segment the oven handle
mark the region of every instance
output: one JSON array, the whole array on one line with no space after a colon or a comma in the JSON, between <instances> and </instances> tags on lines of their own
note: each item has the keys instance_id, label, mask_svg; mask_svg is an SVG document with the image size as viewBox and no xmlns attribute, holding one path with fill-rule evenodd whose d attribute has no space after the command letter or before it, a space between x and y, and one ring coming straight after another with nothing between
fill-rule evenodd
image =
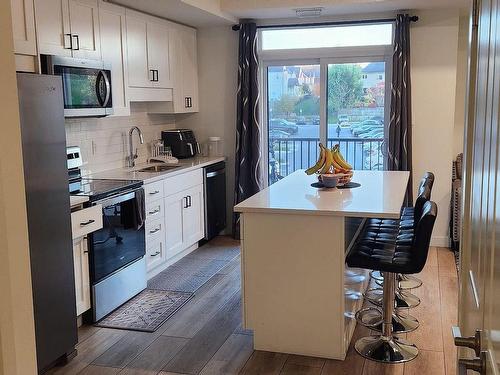
<instances>
[{"instance_id":1,"label":"oven handle","mask_svg":"<svg viewBox=\"0 0 500 375\"><path fill-rule=\"evenodd\" d=\"M120 193L115 196L105 198L99 201L96 201L92 203L94 205L101 204L104 208L135 198L135 192L141 190L142 188L143 187L136 189L135 189Z\"/></svg>"}]
</instances>

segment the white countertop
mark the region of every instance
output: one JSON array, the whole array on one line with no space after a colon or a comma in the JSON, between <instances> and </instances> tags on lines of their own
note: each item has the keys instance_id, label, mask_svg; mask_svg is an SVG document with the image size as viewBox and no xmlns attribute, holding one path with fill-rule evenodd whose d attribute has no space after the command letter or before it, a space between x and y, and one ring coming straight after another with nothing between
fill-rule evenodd
<instances>
[{"instance_id":1,"label":"white countertop","mask_svg":"<svg viewBox=\"0 0 500 375\"><path fill-rule=\"evenodd\" d=\"M76 206L78 206L88 201L90 199L86 196L84 196L70 195L70 207L72 208Z\"/></svg>"},{"instance_id":2,"label":"white countertop","mask_svg":"<svg viewBox=\"0 0 500 375\"><path fill-rule=\"evenodd\" d=\"M160 172L138 172L138 170L158 163L137 164L134 168L122 168L99 172L84 176L88 178L105 179L139 180L148 183L160 180L172 176L207 166L221 161L225 161L225 157L202 157L197 157L186 159L180 159L178 164L179 168L169 170Z\"/></svg>"},{"instance_id":3,"label":"white countertop","mask_svg":"<svg viewBox=\"0 0 500 375\"><path fill-rule=\"evenodd\" d=\"M340 216L363 217L399 218L409 177L409 172L399 171L355 171L352 181L360 183L360 187L348 189L317 189L310 185L318 180L316 175L309 176L305 174L304 170L299 170L295 172L235 206L235 212L258 212Z\"/></svg>"}]
</instances>

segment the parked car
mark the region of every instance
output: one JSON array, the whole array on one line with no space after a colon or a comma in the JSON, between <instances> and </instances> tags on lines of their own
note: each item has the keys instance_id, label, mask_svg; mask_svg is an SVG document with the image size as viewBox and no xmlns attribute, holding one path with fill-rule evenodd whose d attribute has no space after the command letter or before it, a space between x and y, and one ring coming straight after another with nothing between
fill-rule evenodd
<instances>
[{"instance_id":1,"label":"parked car","mask_svg":"<svg viewBox=\"0 0 500 375\"><path fill-rule=\"evenodd\" d=\"M286 138L287 138L291 135L285 131L273 129L269 131L269 139Z\"/></svg>"},{"instance_id":2,"label":"parked car","mask_svg":"<svg viewBox=\"0 0 500 375\"><path fill-rule=\"evenodd\" d=\"M346 115L339 115L338 118L338 123L341 124L345 122L349 122L349 117Z\"/></svg>"},{"instance_id":3,"label":"parked car","mask_svg":"<svg viewBox=\"0 0 500 375\"><path fill-rule=\"evenodd\" d=\"M296 134L298 131L298 127L296 124L286 120L282 119L273 119L269 121L269 129L272 130L280 130L290 134Z\"/></svg>"},{"instance_id":4,"label":"parked car","mask_svg":"<svg viewBox=\"0 0 500 375\"><path fill-rule=\"evenodd\" d=\"M359 136L359 135L364 133L368 133L374 130L379 130L383 131L383 126L381 125L363 125L365 126L361 126L353 130L352 132L354 136Z\"/></svg>"},{"instance_id":5,"label":"parked car","mask_svg":"<svg viewBox=\"0 0 500 375\"><path fill-rule=\"evenodd\" d=\"M296 122L297 125L306 125L307 123L305 117L299 117Z\"/></svg>"},{"instance_id":6,"label":"parked car","mask_svg":"<svg viewBox=\"0 0 500 375\"><path fill-rule=\"evenodd\" d=\"M385 123L384 122L384 118L380 116L373 116L369 118L371 119L370 120L378 121L381 124Z\"/></svg>"},{"instance_id":7,"label":"parked car","mask_svg":"<svg viewBox=\"0 0 500 375\"><path fill-rule=\"evenodd\" d=\"M383 138L384 136L384 132L383 128L379 129L377 129L379 128L371 130L371 131L359 134L359 137L364 138Z\"/></svg>"}]
</instances>

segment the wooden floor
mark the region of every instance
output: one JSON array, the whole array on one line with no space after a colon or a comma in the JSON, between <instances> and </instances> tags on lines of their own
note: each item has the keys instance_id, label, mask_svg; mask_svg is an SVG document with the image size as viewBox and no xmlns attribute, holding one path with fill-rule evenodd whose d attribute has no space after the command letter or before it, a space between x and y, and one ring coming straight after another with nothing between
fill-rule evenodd
<instances>
[{"instance_id":1,"label":"wooden floor","mask_svg":"<svg viewBox=\"0 0 500 375\"><path fill-rule=\"evenodd\" d=\"M53 369L48 374L110 375L115 374L128 375L221 374L352 375L455 375L455 351L451 335L451 326L456 323L457 299L457 276L453 255L448 249L432 248L426 267L418 277L423 280L423 286L414 291L422 300L421 305L410 312L421 322L419 330L407 335L407 339L416 343L420 350L419 358L405 365L383 365L365 360L355 353L351 345L345 362L283 354L252 351L252 333L241 328L240 277L239 256L197 291L193 299L154 333L148 333L84 326L79 331L78 355L66 366ZM369 331L358 325L352 343L358 337L369 334ZM219 238L217 243L222 246L238 246L231 239Z\"/></svg>"}]
</instances>

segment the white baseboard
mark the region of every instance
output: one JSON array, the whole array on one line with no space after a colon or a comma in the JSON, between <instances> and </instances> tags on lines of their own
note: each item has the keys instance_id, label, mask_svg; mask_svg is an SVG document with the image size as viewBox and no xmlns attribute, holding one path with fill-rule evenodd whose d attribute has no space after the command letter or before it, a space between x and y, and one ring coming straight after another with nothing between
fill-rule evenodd
<instances>
[{"instance_id":1,"label":"white baseboard","mask_svg":"<svg viewBox=\"0 0 500 375\"><path fill-rule=\"evenodd\" d=\"M431 242L430 244L431 246L442 247L446 247L446 248L450 247L450 241L449 237L445 236L434 236L431 238Z\"/></svg>"}]
</instances>

